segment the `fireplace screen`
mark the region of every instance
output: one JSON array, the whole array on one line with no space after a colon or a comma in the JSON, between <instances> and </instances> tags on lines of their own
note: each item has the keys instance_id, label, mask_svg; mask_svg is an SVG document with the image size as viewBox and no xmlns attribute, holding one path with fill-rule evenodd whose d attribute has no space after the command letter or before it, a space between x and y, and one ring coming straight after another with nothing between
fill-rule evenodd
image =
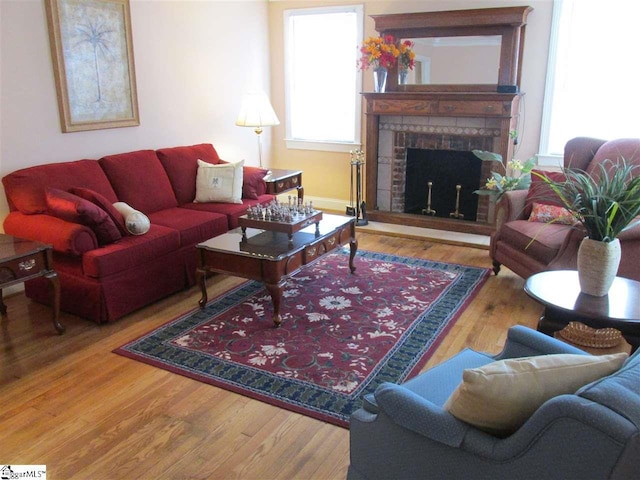
<instances>
[{"instance_id":1,"label":"fireplace screen","mask_svg":"<svg viewBox=\"0 0 640 480\"><path fill-rule=\"evenodd\" d=\"M405 213L412 213L447 218L475 221L477 217L478 203L478 195L472 192L480 188L482 161L469 151L423 149L407 148L406 152L407 158L405 188Z\"/></svg>"}]
</instances>

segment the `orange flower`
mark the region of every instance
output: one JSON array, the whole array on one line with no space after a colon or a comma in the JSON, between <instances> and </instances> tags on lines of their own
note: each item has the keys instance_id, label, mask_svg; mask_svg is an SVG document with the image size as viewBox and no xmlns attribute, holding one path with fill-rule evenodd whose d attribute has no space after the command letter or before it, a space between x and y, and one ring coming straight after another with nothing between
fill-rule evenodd
<instances>
[{"instance_id":1,"label":"orange flower","mask_svg":"<svg viewBox=\"0 0 640 480\"><path fill-rule=\"evenodd\" d=\"M367 38L360 49L361 56L358 62L359 69L364 70L371 66L376 67L383 67L388 68L396 64L397 59L401 52L396 45L392 36L388 35L384 37L371 37Z\"/></svg>"}]
</instances>

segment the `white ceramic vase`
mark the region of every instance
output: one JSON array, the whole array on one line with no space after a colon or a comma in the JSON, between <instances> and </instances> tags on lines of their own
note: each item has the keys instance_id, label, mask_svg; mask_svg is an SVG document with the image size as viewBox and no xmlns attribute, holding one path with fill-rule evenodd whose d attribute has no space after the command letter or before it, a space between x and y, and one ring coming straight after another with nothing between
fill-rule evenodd
<instances>
[{"instance_id":1,"label":"white ceramic vase","mask_svg":"<svg viewBox=\"0 0 640 480\"><path fill-rule=\"evenodd\" d=\"M606 296L616 276L621 258L621 252L620 243L618 238L611 242L603 242L585 238L581 243L578 251L577 264L579 280L581 292L594 296Z\"/></svg>"}]
</instances>

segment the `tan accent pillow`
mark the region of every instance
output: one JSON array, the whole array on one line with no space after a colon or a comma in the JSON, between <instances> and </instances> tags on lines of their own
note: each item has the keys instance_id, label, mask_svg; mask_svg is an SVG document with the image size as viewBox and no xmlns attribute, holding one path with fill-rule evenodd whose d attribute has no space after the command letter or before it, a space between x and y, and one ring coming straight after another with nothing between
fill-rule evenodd
<instances>
[{"instance_id":1,"label":"tan accent pillow","mask_svg":"<svg viewBox=\"0 0 640 480\"><path fill-rule=\"evenodd\" d=\"M242 204L243 167L244 160L234 163L217 164L215 165L197 159L198 167L196 181L196 190L195 203L215 202Z\"/></svg>"},{"instance_id":2,"label":"tan accent pillow","mask_svg":"<svg viewBox=\"0 0 640 480\"><path fill-rule=\"evenodd\" d=\"M501 435L508 435L516 430L547 400L562 394L573 394L581 387L618 370L628 355L623 353L598 356L572 354L559 354L517 358L497 361L479 368L463 370L463 380L444 405L443 408L459 419L491 433Z\"/></svg>"}]
</instances>

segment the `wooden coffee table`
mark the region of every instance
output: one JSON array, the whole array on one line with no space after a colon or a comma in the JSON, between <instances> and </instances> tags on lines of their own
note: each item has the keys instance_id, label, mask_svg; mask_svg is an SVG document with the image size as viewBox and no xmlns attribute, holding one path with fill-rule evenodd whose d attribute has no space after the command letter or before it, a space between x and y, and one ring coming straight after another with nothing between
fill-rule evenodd
<instances>
[{"instance_id":1,"label":"wooden coffee table","mask_svg":"<svg viewBox=\"0 0 640 480\"><path fill-rule=\"evenodd\" d=\"M617 276L607 296L597 297L581 293L577 271L559 270L538 273L527 279L524 286L525 293L546 307L538 323L537 330L551 336L571 322L580 322L594 329L611 328L617 329L631 346L632 353L640 346L640 282Z\"/></svg>"},{"instance_id":2,"label":"wooden coffee table","mask_svg":"<svg viewBox=\"0 0 640 480\"><path fill-rule=\"evenodd\" d=\"M355 235L355 218L325 214L317 226L314 224L295 233L291 237L286 233L250 228L246 228L244 234L240 227L197 245L200 255L200 265L196 271L196 280L201 288L202 296L198 303L203 309L207 302L206 277L209 272L217 272L259 281L264 283L272 298L274 313L273 321L276 327L281 324L280 307L284 285L288 277L299 271L301 267L348 242L350 246L349 266L352 274L355 270L354 259L357 249L357 241Z\"/></svg>"}]
</instances>

